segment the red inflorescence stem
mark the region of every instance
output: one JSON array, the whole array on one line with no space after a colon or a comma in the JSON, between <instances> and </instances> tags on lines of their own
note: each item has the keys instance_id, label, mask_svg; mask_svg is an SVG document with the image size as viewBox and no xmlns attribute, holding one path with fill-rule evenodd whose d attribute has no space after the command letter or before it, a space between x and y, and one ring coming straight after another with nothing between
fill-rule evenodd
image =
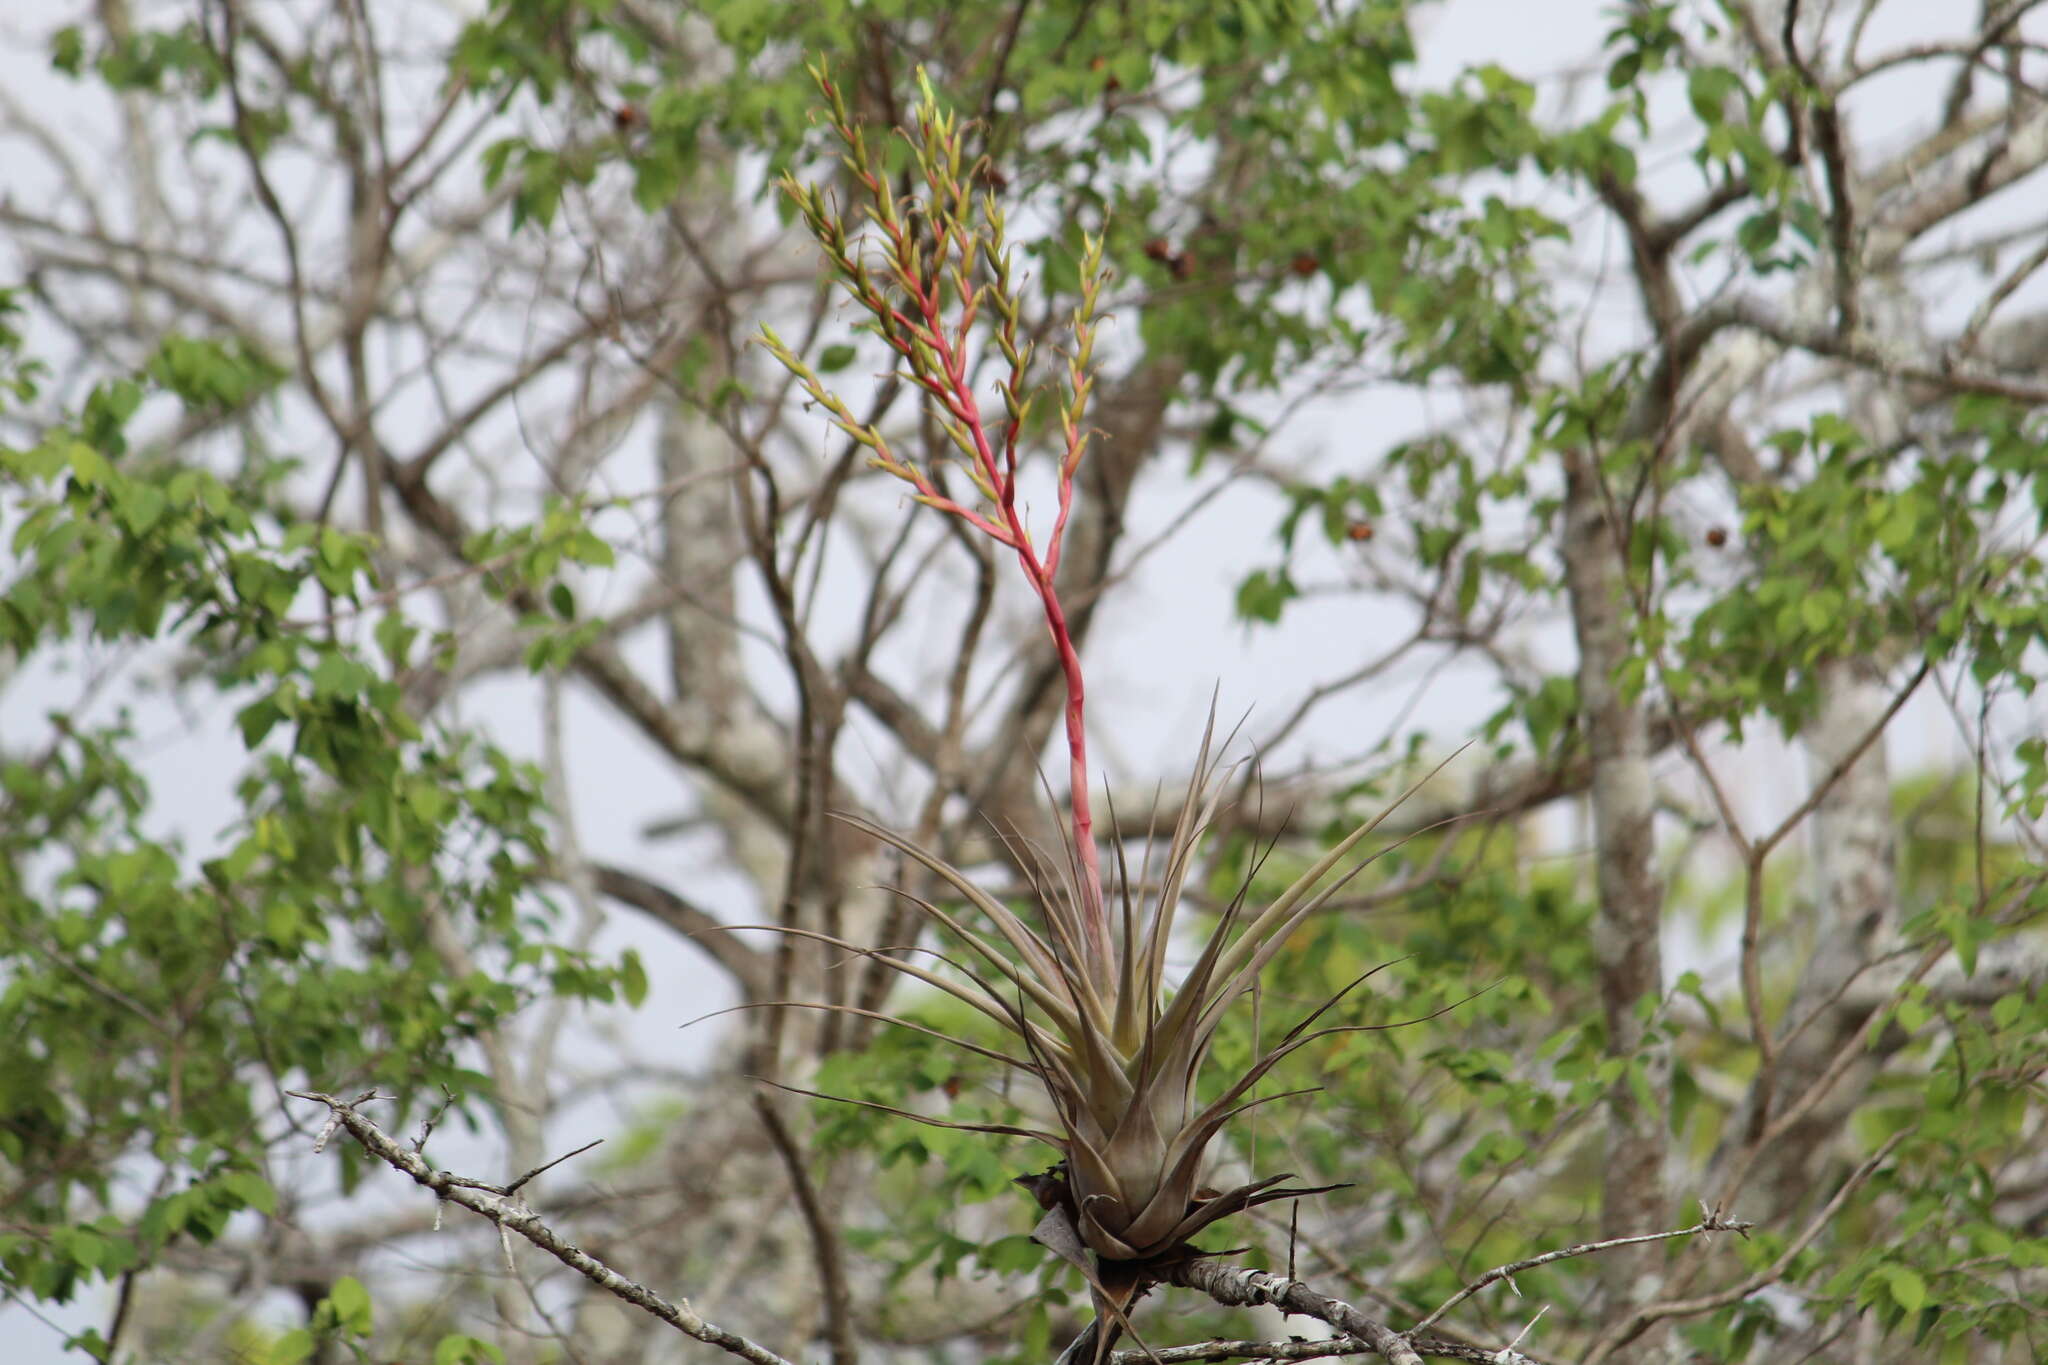
<instances>
[{"instance_id":1,"label":"red inflorescence stem","mask_svg":"<svg viewBox=\"0 0 2048 1365\"><path fill-rule=\"evenodd\" d=\"M900 306L875 287L844 226L822 194L786 177L785 185L835 264L851 296L877 320L881 337L907 365L908 378L932 398L972 460L975 485L996 506L993 517L947 496L915 462L895 459L878 432L859 422L773 334L763 329L778 358L801 376L811 396L832 410L835 424L876 451L876 464L913 485L918 501L955 516L1015 553L1040 601L1059 659L1068 698L1064 716L1069 749L1071 829L1079 882L1080 952L1094 959L1086 965L1099 987L1111 988L1116 966L1089 798L1083 675L1056 580L1086 436L1079 419L1086 404L1094 288L1091 282L1076 316L1077 348L1069 364L1073 398L1063 406L1066 449L1058 465L1058 513L1040 556L1017 506L1018 443L1023 424L1028 349L1016 343L1016 301L1007 293L1009 265L1002 249L1000 216L988 201L991 234L984 245L996 273L997 305L1005 320L999 340L1012 365L1003 393L1010 414L1000 457L992 446L968 372L970 332L986 296L970 282L983 241L967 221L969 196L962 187L960 143L953 120L937 113L928 88L914 143L931 194L921 211L913 201L898 202L872 162L836 88L820 69L813 72L833 112L833 129L847 148L846 165L873 198L872 220L888 240L888 270L904 295ZM960 317L949 327L944 316L947 278L960 298ZM919 221L932 230L929 250L919 245ZM1091 248L1089 272L1100 266L1099 242Z\"/></svg>"},{"instance_id":2,"label":"red inflorescence stem","mask_svg":"<svg viewBox=\"0 0 2048 1365\"><path fill-rule=\"evenodd\" d=\"M1059 493L1060 513L1042 561L1035 550L1017 505L1014 462L999 462L989 440L979 406L966 373L964 355L948 341L939 314L938 290L915 290L924 321L949 389L943 401L971 438L977 465L996 493L1010 543L1039 598L1059 657L1067 694L1065 721L1069 750L1071 823L1076 855L1081 863L1082 911L1100 969L1106 972L1114 960L1104 905L1099 854L1095 843L1089 789L1085 727L1085 690L1081 664L1058 592L1054 574L1073 493L1074 461L1061 460Z\"/></svg>"}]
</instances>

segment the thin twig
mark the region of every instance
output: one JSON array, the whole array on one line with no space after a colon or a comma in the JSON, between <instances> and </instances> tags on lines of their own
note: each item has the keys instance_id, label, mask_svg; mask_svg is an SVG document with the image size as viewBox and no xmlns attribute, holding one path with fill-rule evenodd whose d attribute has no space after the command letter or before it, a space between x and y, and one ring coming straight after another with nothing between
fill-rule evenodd
<instances>
[{"instance_id":1,"label":"thin twig","mask_svg":"<svg viewBox=\"0 0 2048 1365\"><path fill-rule=\"evenodd\" d=\"M1771 1264L1728 1289L1690 1299L1665 1300L1645 1305L1608 1332L1583 1359L1580 1365L1598 1365L1660 1319L1700 1314L1739 1301L1776 1282L1797 1258L1819 1235L1847 1202L1913 1130L1909 1128L1893 1135L1854 1172L1798 1236L1790 1241Z\"/></svg>"},{"instance_id":2,"label":"thin twig","mask_svg":"<svg viewBox=\"0 0 2048 1365\"><path fill-rule=\"evenodd\" d=\"M851 1311L851 1296L844 1272L844 1260L837 1230L805 1165L804 1157L786 1123L768 1096L756 1093L755 1108L789 1176L791 1187L809 1234L823 1295L828 1338L834 1365L851 1365L857 1357Z\"/></svg>"},{"instance_id":3,"label":"thin twig","mask_svg":"<svg viewBox=\"0 0 2048 1365\"><path fill-rule=\"evenodd\" d=\"M708 1322L683 1300L674 1303L626 1277L561 1237L508 1191L435 1169L419 1156L395 1142L356 1109L355 1104L324 1093L290 1091L291 1096L327 1106L331 1123L344 1127L366 1152L406 1175L444 1201L455 1203L522 1237L611 1294L675 1327L678 1331L758 1365L792 1365L786 1359L752 1340Z\"/></svg>"},{"instance_id":4,"label":"thin twig","mask_svg":"<svg viewBox=\"0 0 2048 1365\"><path fill-rule=\"evenodd\" d=\"M531 1169L504 1187L504 1193L509 1196L539 1175L556 1166L601 1144L605 1139L599 1138L571 1151Z\"/></svg>"},{"instance_id":5,"label":"thin twig","mask_svg":"<svg viewBox=\"0 0 2048 1365\"><path fill-rule=\"evenodd\" d=\"M1621 1247L1726 1231L1744 1234L1754 1226L1751 1222L1727 1219L1712 1210L1698 1224L1682 1229L1658 1233L1620 1237L1573 1245L1489 1270L1466 1286L1417 1323L1407 1335L1418 1333L1436 1324L1452 1309L1484 1288L1523 1272L1549 1263L1602 1252Z\"/></svg>"}]
</instances>

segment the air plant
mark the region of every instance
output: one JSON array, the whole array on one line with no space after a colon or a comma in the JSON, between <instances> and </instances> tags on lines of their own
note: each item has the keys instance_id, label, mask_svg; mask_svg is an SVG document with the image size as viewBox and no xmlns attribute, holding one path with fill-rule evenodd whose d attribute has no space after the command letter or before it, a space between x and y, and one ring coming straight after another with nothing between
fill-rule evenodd
<instances>
[{"instance_id":1,"label":"air plant","mask_svg":"<svg viewBox=\"0 0 2048 1365\"><path fill-rule=\"evenodd\" d=\"M842 942L974 1008L1014 1043L1012 1052L948 1038L1030 1077L1042 1089L1057 1126L958 1125L1041 1140L1062 1155L1051 1172L1021 1180L1047 1210L1037 1237L1088 1274L1098 1309L1097 1355L1104 1351L1151 1268L1195 1253L1188 1240L1221 1218L1268 1201L1317 1192L1284 1186L1285 1174L1217 1190L1204 1180L1212 1143L1231 1118L1284 1095L1251 1098L1254 1088L1282 1059L1314 1040L1375 1025L1314 1026L1355 981L1233 1075L1209 1078L1204 1069L1220 1025L1288 940L1364 863L1332 876L1379 822L1353 830L1268 903L1254 908L1243 891L1218 918L1187 972L1172 980L1167 961L1188 879L1221 800L1212 724L1170 835L1132 877L1119 836L1114 898L1107 892L1090 807L1081 665L1057 588L1057 570L1085 451L1098 300L1106 277L1101 237L1085 238L1063 383L1033 383L1033 345L1020 338L1021 305L1002 213L983 168L967 163L963 133L921 74L913 129L903 132L920 194L896 194L824 69L812 68L878 242L856 235L828 192L785 176L781 186L824 251L835 277L925 399L953 447L943 464L964 474L980 502L957 500L938 472L898 456L877 426L865 423L768 327L762 341L839 429L870 452L872 465L908 484L915 500L959 520L1012 553L1038 599L1065 675L1070 811L1056 857L1021 839L1011 842L1012 857L1033 873L1036 913L1028 919L933 852L882 826L852 815L840 817L919 863L950 891L949 904L913 902L956 948L954 976ZM1057 511L1044 541L1035 540L1018 501L1018 469L1033 403L1049 398L1057 413ZM998 424L987 421L975 392L976 357L992 345L1006 365Z\"/></svg>"}]
</instances>

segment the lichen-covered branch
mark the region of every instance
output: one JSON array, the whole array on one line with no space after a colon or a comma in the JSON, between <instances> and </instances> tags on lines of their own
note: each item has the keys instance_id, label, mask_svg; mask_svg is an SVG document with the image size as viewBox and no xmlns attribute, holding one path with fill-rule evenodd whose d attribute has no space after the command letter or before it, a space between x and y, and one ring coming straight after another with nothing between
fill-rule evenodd
<instances>
[{"instance_id":1,"label":"lichen-covered branch","mask_svg":"<svg viewBox=\"0 0 2048 1365\"><path fill-rule=\"evenodd\" d=\"M555 1233L517 1194L517 1185L498 1187L436 1169L420 1155L390 1138L358 1110L359 1101L346 1101L324 1092L290 1092L293 1097L325 1105L331 1116L367 1153L414 1180L441 1200L459 1205L528 1241L602 1289L691 1337L758 1365L791 1365L787 1360L755 1342L707 1321L685 1299L673 1302L625 1276Z\"/></svg>"}]
</instances>

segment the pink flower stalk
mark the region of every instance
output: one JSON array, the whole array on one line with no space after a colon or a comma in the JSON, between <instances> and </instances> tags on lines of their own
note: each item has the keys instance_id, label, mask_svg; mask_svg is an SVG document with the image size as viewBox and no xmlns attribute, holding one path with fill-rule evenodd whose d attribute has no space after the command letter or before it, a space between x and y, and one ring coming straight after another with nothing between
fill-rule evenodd
<instances>
[{"instance_id":1,"label":"pink flower stalk","mask_svg":"<svg viewBox=\"0 0 2048 1365\"><path fill-rule=\"evenodd\" d=\"M1035 1078L1053 1115L1052 1128L952 1123L885 1105L871 1106L928 1123L1036 1139L1060 1151L1061 1163L1026 1183L1046 1211L1033 1236L1086 1273L1103 1329L1094 1342L1100 1365L1142 1287L1194 1251L1188 1240L1221 1219L1262 1204L1318 1191L1285 1186L1285 1174L1218 1189L1208 1184L1209 1148L1233 1117L1287 1095L1254 1096L1261 1079L1291 1054L1324 1038L1388 1025L1318 1023L1364 975L1235 1070L1205 1079L1218 1030L1296 930L1371 860L1341 870L1379 821L1354 829L1262 907L1240 893L1206 932L1192 966L1169 984L1167 964L1183 896L1221 799L1211 733L1206 733L1170 836L1148 842L1135 876L1120 860L1114 936L1089 811L1082 671L1056 581L1083 454L1096 304L1104 272L1101 240L1087 239L1064 384L1030 389L1031 348L1022 342L1001 210L991 194L970 195L958 127L925 83L908 143L925 196L898 198L882 180L833 83L813 68L880 240L876 267L823 192L786 177L782 184L831 262L837 278L929 403L981 505L955 500L931 471L896 456L877 427L861 422L769 328L762 339L837 427L872 452L872 464L911 485L915 499L957 518L1012 551L1039 599L1066 679L1072 846L1065 872L1046 865L1028 842L1014 848L1036 886L1037 916L1022 915L929 849L855 815L841 818L925 866L953 896L911 902L955 947L942 974L902 956L799 927L781 931L863 954L976 1010L1016 1044L1011 1052L941 1033L958 1047ZM1049 388L1059 406L1058 512L1041 548L1016 503L1020 448L1033 399ZM976 323L1007 363L1001 428L993 435L971 384Z\"/></svg>"},{"instance_id":2,"label":"pink flower stalk","mask_svg":"<svg viewBox=\"0 0 2048 1365\"><path fill-rule=\"evenodd\" d=\"M813 67L849 170L866 195L869 217L882 237L880 279L825 193L785 176L782 185L834 266L843 289L874 319L870 325L902 362L901 374L923 390L958 452L958 462L988 506L973 508L944 493L928 470L895 455L877 428L860 423L767 326L763 341L840 429L872 451L872 465L912 485L915 499L966 523L1013 552L1039 602L1059 658L1067 695L1064 716L1069 755L1072 856L1078 861L1082 944L1075 945L1099 986L1106 986L1115 961L1090 803L1083 672L1056 581L1065 534L1073 507L1077 473L1089 442L1085 421L1099 292L1104 276L1100 238L1086 238L1065 388L1056 392L1064 444L1057 467L1057 516L1040 549L1016 500L1020 449L1035 392L1029 387L1033 346L1018 339L1020 300L1013 287L1002 210L990 192L976 204L969 185L979 167L965 168L957 117L942 110L921 72L915 137L906 137L927 197L899 199L886 185L832 80ZM1006 413L994 440L973 387L974 330L985 306L995 318L988 335L1008 365L1008 377L996 384Z\"/></svg>"}]
</instances>

